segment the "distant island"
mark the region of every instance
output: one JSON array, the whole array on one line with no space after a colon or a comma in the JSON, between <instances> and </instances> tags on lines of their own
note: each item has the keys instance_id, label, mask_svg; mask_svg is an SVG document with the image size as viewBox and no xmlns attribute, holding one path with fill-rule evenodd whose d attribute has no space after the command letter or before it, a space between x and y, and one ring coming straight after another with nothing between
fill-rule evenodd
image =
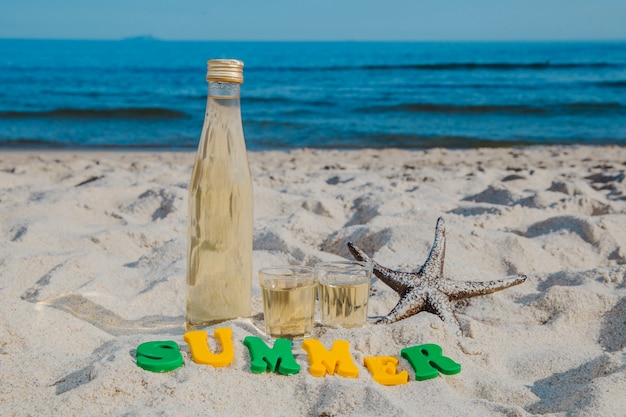
<instances>
[{"instance_id":1,"label":"distant island","mask_svg":"<svg viewBox=\"0 0 626 417\"><path fill-rule=\"evenodd\" d=\"M157 41L161 40L157 38L152 35L138 35L140 36L127 37L122 39L122 41Z\"/></svg>"}]
</instances>

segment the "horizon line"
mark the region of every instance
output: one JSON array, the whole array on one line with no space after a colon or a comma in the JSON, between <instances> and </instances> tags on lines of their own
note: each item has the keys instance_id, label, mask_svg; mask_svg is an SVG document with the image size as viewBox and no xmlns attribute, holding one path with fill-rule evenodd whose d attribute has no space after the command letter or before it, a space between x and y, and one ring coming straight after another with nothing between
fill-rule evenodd
<instances>
[{"instance_id":1,"label":"horizon line","mask_svg":"<svg viewBox=\"0 0 626 417\"><path fill-rule=\"evenodd\" d=\"M383 43L409 43L413 42L418 43L527 43L542 43L551 42L558 43L591 42L626 42L626 38L597 38L589 39L579 38L563 39L559 38L549 39L550 38L542 39L471 39L172 39L160 38L150 35L140 35L117 38L96 38L32 37L0 37L0 40L35 41L92 41L115 42L203 42L262 43L275 43L282 42L289 43L306 42L317 43L374 43L378 42Z\"/></svg>"}]
</instances>

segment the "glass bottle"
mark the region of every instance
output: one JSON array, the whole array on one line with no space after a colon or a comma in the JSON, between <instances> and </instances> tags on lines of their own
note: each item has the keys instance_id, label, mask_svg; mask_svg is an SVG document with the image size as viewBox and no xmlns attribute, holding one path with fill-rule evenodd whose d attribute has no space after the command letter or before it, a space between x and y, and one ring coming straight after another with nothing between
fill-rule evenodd
<instances>
[{"instance_id":1,"label":"glass bottle","mask_svg":"<svg viewBox=\"0 0 626 417\"><path fill-rule=\"evenodd\" d=\"M243 62L230 59L208 60L207 79L209 83L207 105L204 123L189 188L186 330L192 330L198 327L240 317L248 317L251 313L253 216L253 200L252 185L242 126L240 106L240 86L243 82Z\"/></svg>"}]
</instances>

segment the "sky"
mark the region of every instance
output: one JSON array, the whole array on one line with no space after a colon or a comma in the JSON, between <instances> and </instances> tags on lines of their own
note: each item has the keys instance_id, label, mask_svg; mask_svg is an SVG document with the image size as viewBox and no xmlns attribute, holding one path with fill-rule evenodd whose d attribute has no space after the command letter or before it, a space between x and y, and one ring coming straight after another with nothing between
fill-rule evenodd
<instances>
[{"instance_id":1,"label":"sky","mask_svg":"<svg viewBox=\"0 0 626 417\"><path fill-rule=\"evenodd\" d=\"M464 40L506 41L511 40L626 40L626 0L347 0L134 0L1 0L0 5L0 38L75 39L118 39L147 35L166 40L338 40L346 41L387 40L407 41Z\"/></svg>"}]
</instances>

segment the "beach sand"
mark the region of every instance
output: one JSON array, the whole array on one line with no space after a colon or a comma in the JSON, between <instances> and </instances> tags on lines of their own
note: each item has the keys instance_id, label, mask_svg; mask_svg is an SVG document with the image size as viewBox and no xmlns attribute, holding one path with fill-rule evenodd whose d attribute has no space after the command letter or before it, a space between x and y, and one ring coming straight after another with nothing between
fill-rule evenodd
<instances>
[{"instance_id":1,"label":"beach sand","mask_svg":"<svg viewBox=\"0 0 626 417\"><path fill-rule=\"evenodd\" d=\"M219 368L192 363L184 335L187 190L194 154L186 153L3 151L0 155L0 416L168 416L550 416L626 416L626 147L544 147L540 148L406 151L396 150L260 152L250 154L255 197L253 317L222 323L233 330L235 360L230 366ZM333 375L311 377L306 353L297 347L293 352L302 368L298 375L251 374L249 353L242 342L247 335L263 336L262 308L256 272L261 267L287 263L312 265L318 261L351 258L346 243L352 241L384 265L409 271L419 268L428 255L438 216L445 218L447 235L445 276L454 280L490 280L526 273L527 282L499 292L458 302L454 307L464 335L458 336L434 314L423 312L391 325L368 324L365 328L345 330L316 326L313 335L329 348L334 340L348 340L360 375L354 379ZM459 374L419 382L400 350L425 343L440 344L445 354L463 366ZM181 346L186 366L166 374L151 373L136 366L134 354L139 343L171 339ZM362 363L366 356L396 356L411 378L407 384L387 387L376 383ZM370 317L386 315L398 300L396 293L377 280L372 286Z\"/></svg>"}]
</instances>

